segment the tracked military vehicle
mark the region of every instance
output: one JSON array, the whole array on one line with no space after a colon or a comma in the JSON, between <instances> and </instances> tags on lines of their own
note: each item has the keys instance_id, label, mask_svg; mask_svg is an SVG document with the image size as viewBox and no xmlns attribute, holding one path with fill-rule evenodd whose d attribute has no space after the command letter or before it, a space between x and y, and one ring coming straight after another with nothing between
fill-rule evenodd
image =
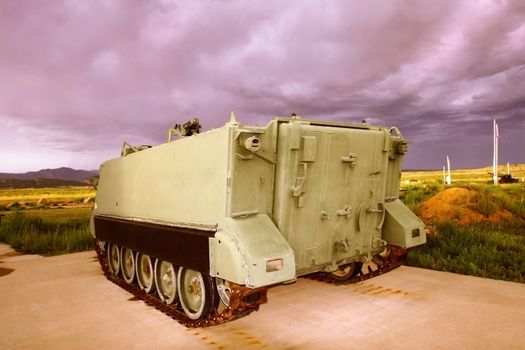
<instances>
[{"instance_id":1,"label":"tracked military vehicle","mask_svg":"<svg viewBox=\"0 0 525 350\"><path fill-rule=\"evenodd\" d=\"M423 224L398 198L402 160L407 151L407 142L398 129L369 125L365 123L341 123L276 117L263 127L243 125L233 117L221 128L199 133L200 126L196 120L170 130L167 143L152 147L123 145L121 157L104 162L100 168L100 176L92 220L92 230L96 249L103 269L109 279L188 326L205 326L226 322L254 311L266 302L267 287L295 281L299 276L307 276L337 284L359 281L387 271L399 265L398 261L408 248L425 243L426 237Z\"/></svg>"}]
</instances>

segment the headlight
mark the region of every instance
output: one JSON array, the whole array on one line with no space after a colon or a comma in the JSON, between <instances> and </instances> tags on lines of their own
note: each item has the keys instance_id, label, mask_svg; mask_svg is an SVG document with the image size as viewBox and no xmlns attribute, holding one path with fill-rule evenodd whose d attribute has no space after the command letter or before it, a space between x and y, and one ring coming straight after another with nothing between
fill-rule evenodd
<instances>
[{"instance_id":1,"label":"headlight","mask_svg":"<svg viewBox=\"0 0 525 350\"><path fill-rule=\"evenodd\" d=\"M248 137L244 142L244 147L253 153L257 152L261 147L261 142L259 138L255 136L250 136L252 137Z\"/></svg>"}]
</instances>

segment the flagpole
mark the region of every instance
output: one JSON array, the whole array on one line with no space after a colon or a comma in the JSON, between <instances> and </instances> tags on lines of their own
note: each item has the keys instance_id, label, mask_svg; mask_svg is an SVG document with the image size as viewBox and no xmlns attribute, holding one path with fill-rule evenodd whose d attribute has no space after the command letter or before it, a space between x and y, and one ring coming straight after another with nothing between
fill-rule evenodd
<instances>
[{"instance_id":1,"label":"flagpole","mask_svg":"<svg viewBox=\"0 0 525 350\"><path fill-rule=\"evenodd\" d=\"M498 170L497 166L498 162L498 135L497 124L495 118L493 118L493 179L494 185L498 185Z\"/></svg>"},{"instance_id":2,"label":"flagpole","mask_svg":"<svg viewBox=\"0 0 525 350\"><path fill-rule=\"evenodd\" d=\"M450 161L448 154L447 157L447 167L448 171L447 182L448 185L451 185L451 178Z\"/></svg>"},{"instance_id":3,"label":"flagpole","mask_svg":"<svg viewBox=\"0 0 525 350\"><path fill-rule=\"evenodd\" d=\"M495 119L493 119L493 170L493 184L496 185L496 176L495 165L496 161L495 159L496 147L495 126Z\"/></svg>"},{"instance_id":4,"label":"flagpole","mask_svg":"<svg viewBox=\"0 0 525 350\"><path fill-rule=\"evenodd\" d=\"M499 152L499 133L497 121L496 123L496 146L495 160L496 180L496 185L498 185L499 181L498 170L499 158L498 160Z\"/></svg>"}]
</instances>

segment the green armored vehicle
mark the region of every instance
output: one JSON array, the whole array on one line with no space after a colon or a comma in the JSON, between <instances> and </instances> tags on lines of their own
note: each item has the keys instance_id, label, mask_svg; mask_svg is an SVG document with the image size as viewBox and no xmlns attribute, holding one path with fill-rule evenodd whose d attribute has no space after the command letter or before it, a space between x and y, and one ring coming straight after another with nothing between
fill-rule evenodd
<instances>
[{"instance_id":1,"label":"green armored vehicle","mask_svg":"<svg viewBox=\"0 0 525 350\"><path fill-rule=\"evenodd\" d=\"M295 281L297 277L307 275L333 283L356 282L398 266L398 258L409 248L426 242L424 224L398 199L401 164L408 145L398 129L373 126L363 123L340 123L276 117L264 127L241 125L232 114L230 122L220 128L201 133L195 120L169 133L168 142L154 147L133 147L125 144L121 157L102 163L92 223L92 230L99 259L108 278L188 326L205 326L225 322L258 309L259 305L266 302L267 287ZM174 132L184 136L171 140Z\"/></svg>"}]
</instances>

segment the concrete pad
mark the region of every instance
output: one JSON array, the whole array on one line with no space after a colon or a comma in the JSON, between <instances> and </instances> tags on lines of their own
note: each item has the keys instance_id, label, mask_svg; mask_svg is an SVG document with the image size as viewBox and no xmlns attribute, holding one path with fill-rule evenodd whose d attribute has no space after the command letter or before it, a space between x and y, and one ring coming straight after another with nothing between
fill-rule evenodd
<instances>
[{"instance_id":1,"label":"concrete pad","mask_svg":"<svg viewBox=\"0 0 525 350\"><path fill-rule=\"evenodd\" d=\"M260 311L224 325L199 329L187 329L176 322L105 279L100 269L94 251L39 259L0 263L0 269L12 272L0 275L0 349L84 349L119 348L140 349L146 348L165 349L351 349L466 349L525 348L525 341L522 336L525 322L525 285L407 267L401 267L387 274L354 285L336 286L301 278L294 284L272 288L269 292L269 303L261 307Z\"/></svg>"}]
</instances>

